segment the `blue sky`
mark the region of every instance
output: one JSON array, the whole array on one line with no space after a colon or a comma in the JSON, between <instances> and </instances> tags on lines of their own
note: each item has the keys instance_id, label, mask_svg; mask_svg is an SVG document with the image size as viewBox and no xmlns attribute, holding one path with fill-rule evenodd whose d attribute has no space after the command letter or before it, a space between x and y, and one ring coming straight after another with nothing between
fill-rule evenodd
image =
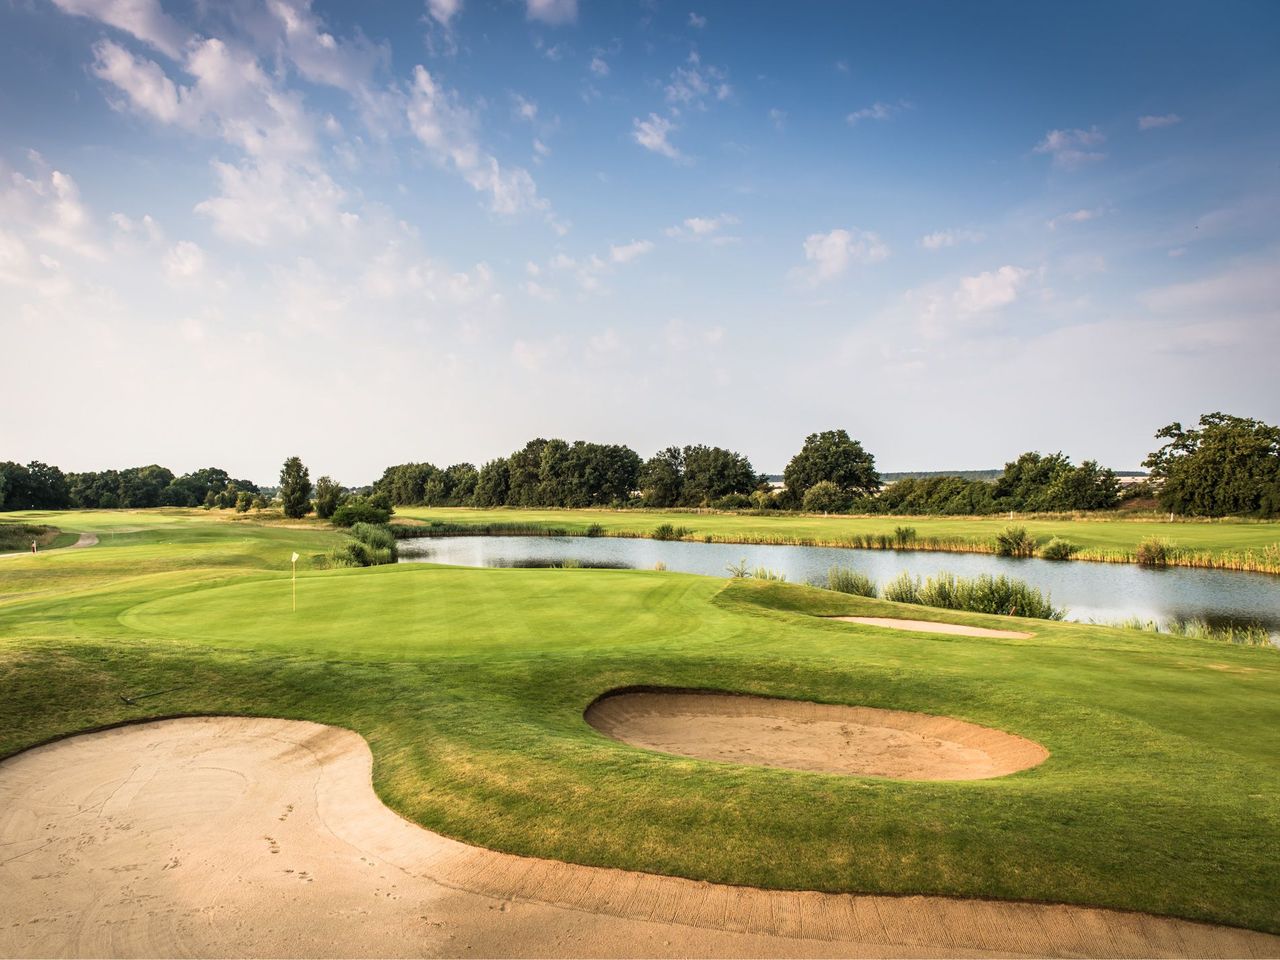
<instances>
[{"instance_id":1,"label":"blue sky","mask_svg":"<svg viewBox=\"0 0 1280 960\"><path fill-rule=\"evenodd\" d=\"M1161 425L1212 410L1280 420L1274 361L1280 354L1280 7L1273 3L607 3L594 0L436 0L358 5L290 0L11 0L0 9L0 315L12 401L0 419L0 455L84 469L158 461L182 470L211 463L266 481L289 453L351 484L404 460L483 462L536 435L627 442L645 456L670 443L714 442L744 451L761 470L779 471L809 432L842 425L891 469L988 468L1033 448L1135 468Z\"/></svg>"}]
</instances>

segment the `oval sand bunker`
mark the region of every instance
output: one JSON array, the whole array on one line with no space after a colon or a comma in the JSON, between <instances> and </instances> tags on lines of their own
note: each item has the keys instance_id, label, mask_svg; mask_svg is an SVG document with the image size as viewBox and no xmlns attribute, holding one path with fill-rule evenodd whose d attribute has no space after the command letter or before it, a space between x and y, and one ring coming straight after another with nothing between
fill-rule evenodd
<instances>
[{"instance_id":1,"label":"oval sand bunker","mask_svg":"<svg viewBox=\"0 0 1280 960\"><path fill-rule=\"evenodd\" d=\"M681 692L624 692L603 696L585 711L586 722L606 736L638 747L701 759L820 772L914 780L968 780L998 777L1038 765L1050 755L1040 744L1002 731L946 717L867 707L854 707L729 694Z\"/></svg>"}]
</instances>

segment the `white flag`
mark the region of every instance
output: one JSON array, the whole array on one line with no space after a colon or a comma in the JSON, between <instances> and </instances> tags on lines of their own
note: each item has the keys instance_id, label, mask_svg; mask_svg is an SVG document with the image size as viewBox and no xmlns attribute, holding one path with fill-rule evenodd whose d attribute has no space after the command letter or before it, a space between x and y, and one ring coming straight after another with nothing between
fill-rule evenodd
<instances>
[{"instance_id":1,"label":"white flag","mask_svg":"<svg viewBox=\"0 0 1280 960\"><path fill-rule=\"evenodd\" d=\"M291 562L296 563L299 558L299 554L297 552L293 552L292 555Z\"/></svg>"}]
</instances>

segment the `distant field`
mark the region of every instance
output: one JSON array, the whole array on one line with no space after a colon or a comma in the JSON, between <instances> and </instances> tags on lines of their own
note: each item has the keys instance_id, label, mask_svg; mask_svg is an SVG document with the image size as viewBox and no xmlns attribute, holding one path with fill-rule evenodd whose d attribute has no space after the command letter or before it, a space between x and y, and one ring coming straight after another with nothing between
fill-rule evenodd
<instances>
[{"instance_id":1,"label":"distant field","mask_svg":"<svg viewBox=\"0 0 1280 960\"><path fill-rule=\"evenodd\" d=\"M1139 542L1152 537L1167 539L1184 554L1174 560L1185 565L1251 569L1280 573L1280 521L1140 519L1112 514L1071 518L1008 517L820 516L781 513L754 515L685 511L431 508L399 507L397 516L471 526L514 524L532 524L580 534L597 523L610 535L649 536L660 523L689 529L688 539L710 538L725 542L802 543L836 546L850 546L850 539L892 538L897 527L912 527L919 538L915 548L989 552L996 534L1010 525L1023 526L1042 542L1057 535L1082 547L1078 558L1132 563Z\"/></svg>"},{"instance_id":2,"label":"distant field","mask_svg":"<svg viewBox=\"0 0 1280 960\"><path fill-rule=\"evenodd\" d=\"M316 720L356 730L372 745L377 793L401 815L452 836L504 851L731 883L779 888L993 897L1096 904L1280 931L1280 654L1263 650L1092 626L945 613L788 585L643 571L470 569L412 565L318 572L307 562L339 542L340 535L316 523L267 524L199 511L68 513L65 526L99 534L97 547L6 559L0 586L0 757L55 736L123 721L187 713L226 713ZM603 737L583 722L583 709L605 690L645 684L714 689L928 712L970 720L1034 739L1052 753L1040 767L988 781L918 782L806 773L679 758L637 749ZM1027 641L893 631L819 619L832 613L914 617L1033 632ZM290 611L289 555L300 552L297 613ZM756 518L689 516L690 526L751 524ZM841 522L788 517L789 529L824 531Z\"/></svg>"}]
</instances>

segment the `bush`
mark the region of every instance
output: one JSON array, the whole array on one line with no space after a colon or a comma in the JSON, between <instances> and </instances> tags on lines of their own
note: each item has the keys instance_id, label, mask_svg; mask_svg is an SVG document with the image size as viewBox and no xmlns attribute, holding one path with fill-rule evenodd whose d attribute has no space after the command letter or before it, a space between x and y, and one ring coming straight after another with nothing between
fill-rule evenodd
<instances>
[{"instance_id":1,"label":"bush","mask_svg":"<svg viewBox=\"0 0 1280 960\"><path fill-rule=\"evenodd\" d=\"M1043 559L1052 560L1069 560L1080 548L1069 541L1058 537L1052 537L1040 550L1040 555Z\"/></svg>"},{"instance_id":2,"label":"bush","mask_svg":"<svg viewBox=\"0 0 1280 960\"><path fill-rule=\"evenodd\" d=\"M828 480L823 480L816 483L807 490L803 496L802 507L805 512L814 513L840 513L846 508L849 498L845 492L833 482Z\"/></svg>"},{"instance_id":3,"label":"bush","mask_svg":"<svg viewBox=\"0 0 1280 960\"><path fill-rule=\"evenodd\" d=\"M1151 567L1166 567L1169 562L1172 545L1169 541L1158 538L1146 538L1137 545L1136 558L1138 564Z\"/></svg>"},{"instance_id":4,"label":"bush","mask_svg":"<svg viewBox=\"0 0 1280 960\"><path fill-rule=\"evenodd\" d=\"M895 527L894 538L896 545L901 548L911 545L917 540L917 532L914 527L902 526Z\"/></svg>"},{"instance_id":5,"label":"bush","mask_svg":"<svg viewBox=\"0 0 1280 960\"><path fill-rule=\"evenodd\" d=\"M599 523L591 523L585 531L585 536L593 538L597 538L605 535L605 529L603 525Z\"/></svg>"},{"instance_id":6,"label":"bush","mask_svg":"<svg viewBox=\"0 0 1280 960\"><path fill-rule=\"evenodd\" d=\"M682 526L676 527L669 523L664 523L655 528L651 536L656 540L664 541L679 540L692 533L693 531Z\"/></svg>"},{"instance_id":7,"label":"bush","mask_svg":"<svg viewBox=\"0 0 1280 960\"><path fill-rule=\"evenodd\" d=\"M921 603L920 596L920 577L914 577L905 571L885 586L883 592L884 599L895 602L917 604Z\"/></svg>"},{"instance_id":8,"label":"bush","mask_svg":"<svg viewBox=\"0 0 1280 960\"><path fill-rule=\"evenodd\" d=\"M336 509L331 518L333 525L347 527L357 523L376 524L382 525L388 522L392 513L391 509L372 497L353 496Z\"/></svg>"},{"instance_id":9,"label":"bush","mask_svg":"<svg viewBox=\"0 0 1280 960\"><path fill-rule=\"evenodd\" d=\"M352 525L349 532L352 537L369 547L377 549L395 549L396 541L393 531L387 526L362 522L358 522Z\"/></svg>"},{"instance_id":10,"label":"bush","mask_svg":"<svg viewBox=\"0 0 1280 960\"><path fill-rule=\"evenodd\" d=\"M1034 555L1037 545L1035 540L1023 526L1011 526L1006 528L996 536L995 551L997 555L1009 557L1030 557Z\"/></svg>"},{"instance_id":11,"label":"bush","mask_svg":"<svg viewBox=\"0 0 1280 960\"><path fill-rule=\"evenodd\" d=\"M393 563L396 559L394 550L385 548L372 547L358 540L353 540L348 543L331 551L328 557L330 565L340 567L365 567Z\"/></svg>"},{"instance_id":12,"label":"bush","mask_svg":"<svg viewBox=\"0 0 1280 960\"><path fill-rule=\"evenodd\" d=\"M726 569L733 579L742 579L750 576L750 571L746 560L744 557L739 563L727 565Z\"/></svg>"},{"instance_id":13,"label":"bush","mask_svg":"<svg viewBox=\"0 0 1280 960\"><path fill-rule=\"evenodd\" d=\"M878 595L878 588L876 582L862 572L848 568L833 566L828 572L826 589L853 595L874 598Z\"/></svg>"},{"instance_id":14,"label":"bush","mask_svg":"<svg viewBox=\"0 0 1280 960\"><path fill-rule=\"evenodd\" d=\"M755 579L767 581L786 582L786 574L771 570L762 566L757 566L751 576Z\"/></svg>"},{"instance_id":15,"label":"bush","mask_svg":"<svg viewBox=\"0 0 1280 960\"><path fill-rule=\"evenodd\" d=\"M721 510L735 510L748 509L752 507L752 502L751 497L743 493L731 493L712 501L711 505L714 509Z\"/></svg>"}]
</instances>

